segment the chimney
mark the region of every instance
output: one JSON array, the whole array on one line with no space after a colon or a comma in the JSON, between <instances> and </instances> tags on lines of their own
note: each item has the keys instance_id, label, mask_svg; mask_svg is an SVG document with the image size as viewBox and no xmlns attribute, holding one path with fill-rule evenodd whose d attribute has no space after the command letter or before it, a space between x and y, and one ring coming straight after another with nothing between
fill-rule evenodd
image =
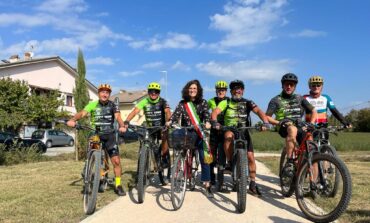
<instances>
[{"instance_id":1,"label":"chimney","mask_svg":"<svg viewBox=\"0 0 370 223\"><path fill-rule=\"evenodd\" d=\"M25 52L24 55L24 60L31 60L32 58L32 52Z\"/></svg>"},{"instance_id":2,"label":"chimney","mask_svg":"<svg viewBox=\"0 0 370 223\"><path fill-rule=\"evenodd\" d=\"M9 59L10 63L16 62L20 60L18 59L20 59L18 55L12 55Z\"/></svg>"}]
</instances>

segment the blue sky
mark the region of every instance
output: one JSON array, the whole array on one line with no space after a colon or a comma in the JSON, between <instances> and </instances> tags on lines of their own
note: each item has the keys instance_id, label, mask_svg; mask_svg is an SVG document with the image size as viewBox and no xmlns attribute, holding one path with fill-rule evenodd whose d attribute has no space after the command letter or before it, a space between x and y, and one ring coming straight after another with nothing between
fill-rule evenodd
<instances>
[{"instance_id":1,"label":"blue sky","mask_svg":"<svg viewBox=\"0 0 370 223\"><path fill-rule=\"evenodd\" d=\"M351 108L360 108L356 105L369 106L370 96L369 84L370 80L370 1L362 0L351 1L337 0L316 1L258 0L231 0L227 1L195 0L151 0L119 1L49 0L43 1L9 0L0 2L0 58L5 59L14 54L22 54L33 46L34 57L59 56L75 67L78 47L83 50L87 67L87 78L96 85L102 82L108 82L113 86L115 91L122 89L134 90L145 89L149 82L158 81L163 85L162 97L167 87L167 97L173 108L180 99L180 91L187 81L197 78L201 81L207 99L214 96L214 83L218 80L230 81L237 78L246 82L245 97L253 99L264 111L270 99L281 91L280 78L285 72L292 72L298 75L300 81L296 92L303 94L307 92L307 79L315 73L324 77L325 81L324 91L332 97L338 108L346 112ZM165 73L160 71L167 71L168 85L165 81Z\"/></svg>"}]
</instances>

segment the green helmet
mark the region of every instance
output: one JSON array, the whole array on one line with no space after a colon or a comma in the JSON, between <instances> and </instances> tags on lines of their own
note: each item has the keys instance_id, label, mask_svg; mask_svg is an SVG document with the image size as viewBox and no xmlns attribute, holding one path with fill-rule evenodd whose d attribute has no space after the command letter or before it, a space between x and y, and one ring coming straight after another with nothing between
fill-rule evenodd
<instances>
[{"instance_id":1,"label":"green helmet","mask_svg":"<svg viewBox=\"0 0 370 223\"><path fill-rule=\"evenodd\" d=\"M223 81L217 81L215 85L216 90L217 89L221 88L222 89L227 89L228 87L228 86L227 82Z\"/></svg>"},{"instance_id":2,"label":"green helmet","mask_svg":"<svg viewBox=\"0 0 370 223\"><path fill-rule=\"evenodd\" d=\"M159 83L155 82L151 82L148 86L148 90L159 90L160 92L161 88L161 87Z\"/></svg>"}]
</instances>

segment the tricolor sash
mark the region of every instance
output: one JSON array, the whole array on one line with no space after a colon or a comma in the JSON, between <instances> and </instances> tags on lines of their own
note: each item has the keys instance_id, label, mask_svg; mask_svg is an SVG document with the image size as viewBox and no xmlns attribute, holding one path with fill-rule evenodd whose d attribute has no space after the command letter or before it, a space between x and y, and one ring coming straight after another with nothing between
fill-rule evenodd
<instances>
[{"instance_id":1,"label":"tricolor sash","mask_svg":"<svg viewBox=\"0 0 370 223\"><path fill-rule=\"evenodd\" d=\"M202 130L200 119L196 111L194 104L191 102L185 102L184 105L185 109L187 112L190 118L191 122L195 129L197 134L202 140L203 144L204 158L204 163L209 164L213 162L213 155L211 151L207 136L206 135L203 129Z\"/></svg>"}]
</instances>

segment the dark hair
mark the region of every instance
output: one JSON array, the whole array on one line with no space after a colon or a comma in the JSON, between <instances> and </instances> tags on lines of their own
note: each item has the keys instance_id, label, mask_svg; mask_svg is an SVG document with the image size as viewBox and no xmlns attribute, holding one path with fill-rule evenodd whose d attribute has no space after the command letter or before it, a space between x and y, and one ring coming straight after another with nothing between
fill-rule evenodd
<instances>
[{"instance_id":1,"label":"dark hair","mask_svg":"<svg viewBox=\"0 0 370 223\"><path fill-rule=\"evenodd\" d=\"M203 89L199 81L197 80L191 80L183 87L182 92L182 97L186 102L190 101L189 91L189 87L193 84L195 84L197 87L197 94L195 100L195 102L199 102L202 101L203 97Z\"/></svg>"}]
</instances>

